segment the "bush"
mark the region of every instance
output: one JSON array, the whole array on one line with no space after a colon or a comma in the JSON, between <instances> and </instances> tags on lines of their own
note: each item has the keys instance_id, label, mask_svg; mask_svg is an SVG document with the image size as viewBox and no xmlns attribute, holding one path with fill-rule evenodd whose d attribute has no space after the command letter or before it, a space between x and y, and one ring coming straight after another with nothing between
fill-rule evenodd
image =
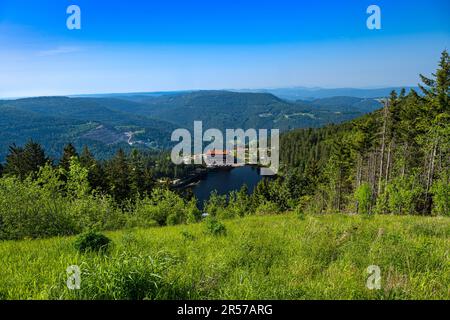
<instances>
[{"instance_id":1,"label":"bush","mask_svg":"<svg viewBox=\"0 0 450 320\"><path fill-rule=\"evenodd\" d=\"M102 252L107 251L110 247L112 242L109 238L102 234L94 231L88 231L78 236L75 241L74 245L77 250L81 252Z\"/></svg>"},{"instance_id":2,"label":"bush","mask_svg":"<svg viewBox=\"0 0 450 320\"><path fill-rule=\"evenodd\" d=\"M198 208L197 206L197 202L196 198L192 198L186 205L185 212L186 210L186 223L191 224L191 223L195 223L201 220L201 212Z\"/></svg>"},{"instance_id":3,"label":"bush","mask_svg":"<svg viewBox=\"0 0 450 320\"><path fill-rule=\"evenodd\" d=\"M39 183L30 179L22 181L14 177L5 177L0 179L0 239L7 240L71 235L77 233L77 229L74 218L66 213L70 205L50 184L55 183L57 177L53 176L47 185L39 185Z\"/></svg>"},{"instance_id":4,"label":"bush","mask_svg":"<svg viewBox=\"0 0 450 320\"><path fill-rule=\"evenodd\" d=\"M311 202L312 200L311 196L301 196L299 200L297 205L294 210L295 215L301 220L304 220L306 216L306 210Z\"/></svg>"},{"instance_id":5,"label":"bush","mask_svg":"<svg viewBox=\"0 0 450 320\"><path fill-rule=\"evenodd\" d=\"M41 238L57 236L64 236L77 234L87 229L117 229L124 225L125 217L119 209L117 209L111 197L88 193L85 186L73 194L67 195L64 189L64 184L60 179L58 171L50 166L41 167L34 180L30 177L22 181L15 177L6 177L0 178L0 239L10 239ZM71 183L71 188L76 188L76 183Z\"/></svg>"},{"instance_id":6,"label":"bush","mask_svg":"<svg viewBox=\"0 0 450 320\"><path fill-rule=\"evenodd\" d=\"M294 209L294 213L300 220L304 220L306 216L305 213L305 212L302 206L300 205L299 205Z\"/></svg>"},{"instance_id":7,"label":"bush","mask_svg":"<svg viewBox=\"0 0 450 320\"><path fill-rule=\"evenodd\" d=\"M147 227L156 224L160 226L185 223L187 219L187 214L190 209L192 212L192 207L186 204L184 200L180 196L169 190L154 189L150 197L138 200L134 209L132 220L134 222L134 226Z\"/></svg>"},{"instance_id":8,"label":"bush","mask_svg":"<svg viewBox=\"0 0 450 320\"><path fill-rule=\"evenodd\" d=\"M448 172L444 171L439 179L434 182L432 187L431 192L433 196L433 204L432 213L436 215L445 215L450 216L450 176Z\"/></svg>"},{"instance_id":9,"label":"bush","mask_svg":"<svg viewBox=\"0 0 450 320\"><path fill-rule=\"evenodd\" d=\"M281 211L279 207L276 203L268 201L267 201L262 204L258 206L258 207L256 210L256 214L259 215L277 214L281 212Z\"/></svg>"},{"instance_id":10,"label":"bush","mask_svg":"<svg viewBox=\"0 0 450 320\"><path fill-rule=\"evenodd\" d=\"M208 213L210 216L224 218L228 218L229 216L226 209L227 205L227 197L224 195L220 195L216 192L218 191L212 191L209 198L204 204L204 211Z\"/></svg>"},{"instance_id":11,"label":"bush","mask_svg":"<svg viewBox=\"0 0 450 320\"><path fill-rule=\"evenodd\" d=\"M422 186L416 181L416 177L413 175L396 177L388 183L383 193L378 197L376 207L375 209L376 213L406 214L412 214L416 213L415 209L416 201L419 198L423 191Z\"/></svg>"},{"instance_id":12,"label":"bush","mask_svg":"<svg viewBox=\"0 0 450 320\"><path fill-rule=\"evenodd\" d=\"M370 213L371 201L371 197L372 197L370 185L367 183L362 183L355 191L355 192L354 196L357 203L357 213L365 214L369 214Z\"/></svg>"},{"instance_id":13,"label":"bush","mask_svg":"<svg viewBox=\"0 0 450 320\"><path fill-rule=\"evenodd\" d=\"M183 238L183 240L190 241L194 241L196 238L191 232L184 230L182 232L181 230L181 235Z\"/></svg>"},{"instance_id":14,"label":"bush","mask_svg":"<svg viewBox=\"0 0 450 320\"><path fill-rule=\"evenodd\" d=\"M220 222L217 218L213 217L209 217L205 220L206 234L210 234L215 236L226 235L226 228L224 224Z\"/></svg>"}]
</instances>

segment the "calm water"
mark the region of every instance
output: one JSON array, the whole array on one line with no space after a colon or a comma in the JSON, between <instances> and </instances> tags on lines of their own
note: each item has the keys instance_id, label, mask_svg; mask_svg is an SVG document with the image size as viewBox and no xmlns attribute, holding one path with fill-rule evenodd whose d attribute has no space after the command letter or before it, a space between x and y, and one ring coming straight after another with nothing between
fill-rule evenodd
<instances>
[{"instance_id":1,"label":"calm water","mask_svg":"<svg viewBox=\"0 0 450 320\"><path fill-rule=\"evenodd\" d=\"M203 202L208 199L211 192L215 190L221 195L226 194L234 190L239 190L245 183L251 193L254 188L263 177L260 174L259 168L248 166L232 168L231 170L220 170L208 173L206 177L197 184L193 189L193 193L197 197L200 208L203 206Z\"/></svg>"}]
</instances>

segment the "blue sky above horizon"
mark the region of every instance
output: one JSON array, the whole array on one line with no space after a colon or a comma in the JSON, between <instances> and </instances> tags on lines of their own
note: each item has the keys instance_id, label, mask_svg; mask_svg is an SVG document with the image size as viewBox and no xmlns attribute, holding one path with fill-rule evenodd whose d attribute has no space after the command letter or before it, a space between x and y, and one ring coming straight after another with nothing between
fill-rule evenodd
<instances>
[{"instance_id":1,"label":"blue sky above horizon","mask_svg":"<svg viewBox=\"0 0 450 320\"><path fill-rule=\"evenodd\" d=\"M303 86L310 87L357 87L408 86L417 84L419 73L429 74L435 70L440 52L450 47L450 2L446 0L406 0L288 1L167 0L163 1L51 0L0 0L0 97L120 92L162 91L167 90L257 88ZM82 30L68 30L66 26L66 8L72 4L80 5L82 17ZM382 30L368 30L366 8L372 4L380 5L382 17Z\"/></svg>"}]
</instances>

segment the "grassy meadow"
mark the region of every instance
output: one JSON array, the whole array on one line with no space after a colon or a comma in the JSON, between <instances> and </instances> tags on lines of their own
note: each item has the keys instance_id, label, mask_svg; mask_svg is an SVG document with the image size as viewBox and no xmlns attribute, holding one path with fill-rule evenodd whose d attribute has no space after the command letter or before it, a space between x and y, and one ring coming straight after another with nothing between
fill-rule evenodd
<instances>
[{"instance_id":1,"label":"grassy meadow","mask_svg":"<svg viewBox=\"0 0 450 320\"><path fill-rule=\"evenodd\" d=\"M75 237L0 242L0 299L449 299L450 273L449 255L450 241L450 217L384 216L313 215L300 218L293 214L268 216L251 216L224 221L226 233L222 235L207 234L204 223L156 228L117 231L104 233L113 240L113 247L106 253L79 253L74 246ZM69 290L66 285L67 277L66 268L71 265L78 265L81 270L81 289ZM366 286L369 265L378 265L381 270L381 290L369 290Z\"/></svg>"}]
</instances>

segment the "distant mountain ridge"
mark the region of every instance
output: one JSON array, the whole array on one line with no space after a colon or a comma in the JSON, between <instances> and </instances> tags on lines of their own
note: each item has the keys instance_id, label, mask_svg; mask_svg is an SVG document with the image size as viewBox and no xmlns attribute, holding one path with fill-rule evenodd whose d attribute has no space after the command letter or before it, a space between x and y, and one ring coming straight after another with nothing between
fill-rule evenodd
<instances>
[{"instance_id":1,"label":"distant mountain ridge","mask_svg":"<svg viewBox=\"0 0 450 320\"><path fill-rule=\"evenodd\" d=\"M237 92L264 92L271 93L281 98L289 100L311 100L343 96L371 99L381 98L389 96L390 92L394 90L398 92L403 88L405 88L407 94L412 89L419 91L419 87L389 87L369 89L353 88L330 88L332 89L323 88L291 87L293 88L254 89L246 89L234 90Z\"/></svg>"},{"instance_id":2,"label":"distant mountain ridge","mask_svg":"<svg viewBox=\"0 0 450 320\"><path fill-rule=\"evenodd\" d=\"M269 93L238 92L228 91L208 90L207 91L173 92L166 94L131 94L102 97L41 97L12 100L0 100L0 162L6 156L9 145L14 143L21 145L31 138L44 145L52 157L58 157L64 145L72 141L79 150L83 145L89 146L98 158L107 158L119 148L127 150L131 148L146 148L167 149L173 144L170 140L172 131L178 128L192 129L194 121L203 121L203 129L216 128L221 130L243 128L270 129L275 128L286 131L296 128L319 127L331 123L343 122L380 108L380 103L375 99L348 97L337 97L307 101L288 101Z\"/></svg>"},{"instance_id":3,"label":"distant mountain ridge","mask_svg":"<svg viewBox=\"0 0 450 320\"><path fill-rule=\"evenodd\" d=\"M217 128L223 130L227 128L276 128L285 131L295 128L310 127L318 127L332 122L337 123L351 119L365 113L370 112L380 107L379 101L372 99L367 99L347 97L338 97L325 100L303 101L287 101L269 93L256 93L209 90L166 95L155 97L130 97L141 104L135 107L119 110L129 112L168 122L184 127L191 128L195 120L202 120L205 128Z\"/></svg>"},{"instance_id":4,"label":"distant mountain ridge","mask_svg":"<svg viewBox=\"0 0 450 320\"><path fill-rule=\"evenodd\" d=\"M389 96L390 92L394 90L398 92L402 89L405 88L407 94L413 88L416 92L421 90L416 86L407 86L405 87L392 87L370 88L332 88L310 87L294 87L274 88L238 89L208 90L209 91L225 91L245 93L270 93L282 99L293 100L311 100L335 97L342 96L371 99L381 98ZM185 94L196 92L207 91L205 90L181 90L177 91L168 91L117 93L94 94L74 95L68 95L72 97L122 98L134 99L172 95Z\"/></svg>"}]
</instances>

